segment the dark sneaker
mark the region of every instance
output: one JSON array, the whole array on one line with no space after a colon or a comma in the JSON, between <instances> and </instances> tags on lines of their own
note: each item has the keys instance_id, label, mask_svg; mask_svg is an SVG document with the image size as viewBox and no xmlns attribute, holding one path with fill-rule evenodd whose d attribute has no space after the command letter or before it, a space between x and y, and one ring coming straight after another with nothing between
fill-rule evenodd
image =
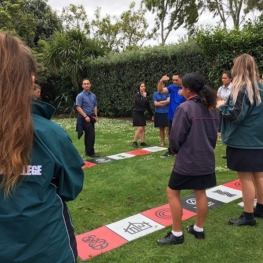
<instances>
[{"instance_id":1,"label":"dark sneaker","mask_svg":"<svg viewBox=\"0 0 263 263\"><path fill-rule=\"evenodd\" d=\"M187 229L188 233L189 233L195 236L195 238L200 239L205 239L205 235L204 231L200 232L194 230L194 225L189 225L191 226L187 226Z\"/></svg>"},{"instance_id":2,"label":"dark sneaker","mask_svg":"<svg viewBox=\"0 0 263 263\"><path fill-rule=\"evenodd\" d=\"M168 151L169 152L166 152L163 156L162 154L161 158L165 158L174 156L174 154L173 154Z\"/></svg>"},{"instance_id":3,"label":"dark sneaker","mask_svg":"<svg viewBox=\"0 0 263 263\"><path fill-rule=\"evenodd\" d=\"M92 155L86 153L84 154L90 157L95 158L97 158L101 156L97 153L95 153Z\"/></svg>"},{"instance_id":4,"label":"dark sneaker","mask_svg":"<svg viewBox=\"0 0 263 263\"><path fill-rule=\"evenodd\" d=\"M263 213L259 213L255 207L254 212L254 217L261 218L263 218Z\"/></svg>"},{"instance_id":5,"label":"dark sneaker","mask_svg":"<svg viewBox=\"0 0 263 263\"><path fill-rule=\"evenodd\" d=\"M144 142L141 142L140 145L143 146L150 146Z\"/></svg>"},{"instance_id":6,"label":"dark sneaker","mask_svg":"<svg viewBox=\"0 0 263 263\"><path fill-rule=\"evenodd\" d=\"M256 221L255 219L249 220L248 221L245 217L243 213L238 219L230 219L229 221L229 225L242 226L247 225L254 226L256 225Z\"/></svg>"},{"instance_id":7,"label":"dark sneaker","mask_svg":"<svg viewBox=\"0 0 263 263\"><path fill-rule=\"evenodd\" d=\"M169 232L165 237L157 241L158 245L171 245L182 244L184 241L184 235L182 235L178 237L175 236L171 233L173 232Z\"/></svg>"},{"instance_id":8,"label":"dark sneaker","mask_svg":"<svg viewBox=\"0 0 263 263\"><path fill-rule=\"evenodd\" d=\"M134 148L138 148L138 146L137 142L133 142L133 146Z\"/></svg>"},{"instance_id":9,"label":"dark sneaker","mask_svg":"<svg viewBox=\"0 0 263 263\"><path fill-rule=\"evenodd\" d=\"M227 156L225 155L221 157L224 159L227 159Z\"/></svg>"}]
</instances>

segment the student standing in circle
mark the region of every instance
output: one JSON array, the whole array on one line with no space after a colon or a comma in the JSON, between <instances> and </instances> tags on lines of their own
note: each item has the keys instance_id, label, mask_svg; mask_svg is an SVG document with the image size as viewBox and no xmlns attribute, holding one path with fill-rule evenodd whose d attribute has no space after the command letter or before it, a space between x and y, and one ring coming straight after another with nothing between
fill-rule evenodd
<instances>
[{"instance_id":1,"label":"student standing in circle","mask_svg":"<svg viewBox=\"0 0 263 263\"><path fill-rule=\"evenodd\" d=\"M223 86L220 87L217 92L217 97L218 101L222 101L225 103L229 97L231 93L232 85L232 79L231 72L229 71L224 71L222 74L222 80ZM218 134L219 138L221 135L221 125L222 117L220 114L220 120ZM225 159L226 159L226 157L225 155L221 157Z\"/></svg>"},{"instance_id":2,"label":"student standing in circle","mask_svg":"<svg viewBox=\"0 0 263 263\"><path fill-rule=\"evenodd\" d=\"M224 71L222 74L222 81L223 85L219 88L217 92L217 96L218 100L224 100L226 102L229 97L231 93L232 85L232 79L231 72L229 71Z\"/></svg>"},{"instance_id":3,"label":"student standing in circle","mask_svg":"<svg viewBox=\"0 0 263 263\"><path fill-rule=\"evenodd\" d=\"M98 112L97 103L97 99L95 94L91 92L91 81L88 79L83 79L82 84L83 91L77 95L76 100L76 108L78 112L77 127L77 132L81 134L77 137L80 138L82 134L81 132L84 131L85 135L84 134L85 155L89 156L93 158L100 157L99 153L96 153L94 149L95 139L95 124L97 120L97 110Z\"/></svg>"},{"instance_id":4,"label":"student standing in circle","mask_svg":"<svg viewBox=\"0 0 263 263\"><path fill-rule=\"evenodd\" d=\"M0 67L0 154L0 263L14 262L19 263L40 263L44 262L71 263L77 262L77 247L72 220L66 202L74 200L82 190L84 174L82 169L83 161L73 145L69 136L60 126L50 120L55 111L54 107L41 101L32 99L32 93L37 65L30 51L19 39L0 32L0 52L1 56Z\"/></svg>"},{"instance_id":5,"label":"student standing in circle","mask_svg":"<svg viewBox=\"0 0 263 263\"><path fill-rule=\"evenodd\" d=\"M242 186L242 191L244 206L244 211L240 217L236 219L230 219L228 224L237 226L250 225L256 225L255 217L263 218L263 128L263 85L260 83L258 69L253 57L247 54L243 54L234 60L234 65L232 70L233 84L231 95L225 105L223 101L219 101L218 106L223 118L221 130L222 142L227 145L226 156L227 154L227 165L229 169L236 171L241 182ZM254 201L255 193L257 193L257 204L254 212Z\"/></svg>"},{"instance_id":6,"label":"student standing in circle","mask_svg":"<svg viewBox=\"0 0 263 263\"><path fill-rule=\"evenodd\" d=\"M185 99L180 93L182 88L181 87L181 79L182 77L180 73L173 73L172 80L173 84L170 85L166 87L164 87L164 81L165 81L169 80L169 76L165 75L161 78L157 86L158 90L159 93L164 94L170 94L170 100L168 112L168 122L169 132L170 132L172 125L173 118L174 114L175 113L177 108L181 103L185 101ZM160 157L164 158L168 157L172 157L174 155L171 151L169 146L168 151L163 155Z\"/></svg>"},{"instance_id":7,"label":"student standing in circle","mask_svg":"<svg viewBox=\"0 0 263 263\"><path fill-rule=\"evenodd\" d=\"M161 141L161 145L159 146L164 146L165 144L165 132L169 140L168 133L169 133L168 128L168 120L167 120L169 104L170 100L170 94L162 94L157 91L156 91L153 96L153 99L155 108L154 123L154 127L160 128L159 129L160 137Z\"/></svg>"},{"instance_id":8,"label":"student standing in circle","mask_svg":"<svg viewBox=\"0 0 263 263\"><path fill-rule=\"evenodd\" d=\"M178 106L174 117L169 139L171 151L177 156L170 179L167 190L167 194L173 222L172 229L166 236L158 241L158 245L165 245L180 244L184 242L184 236L182 230L182 206L180 198L180 191L186 189L193 189L196 200L197 214L195 224L187 227L187 231L198 239L205 239L205 233L203 228L208 210L208 202L206 194L206 189L216 185L215 168L215 159L214 150L217 140L218 120L219 122L218 112L216 108L217 97L215 91L210 88L205 86L203 78L198 73L188 73L182 79L182 90L181 94L186 98L187 101Z\"/></svg>"},{"instance_id":9,"label":"student standing in circle","mask_svg":"<svg viewBox=\"0 0 263 263\"><path fill-rule=\"evenodd\" d=\"M134 106L132 115L133 121L133 126L137 126L137 129L134 136L133 147L138 148L138 144L137 142L139 135L141 141L140 145L143 146L148 146L145 142L145 134L146 128L145 130L146 123L146 119L144 115L146 108L151 116L152 120L154 119L153 117L154 115L150 106L149 102L147 98L147 94L145 91L145 84L146 83L142 82L138 84L138 91L135 96L134 99Z\"/></svg>"}]
</instances>

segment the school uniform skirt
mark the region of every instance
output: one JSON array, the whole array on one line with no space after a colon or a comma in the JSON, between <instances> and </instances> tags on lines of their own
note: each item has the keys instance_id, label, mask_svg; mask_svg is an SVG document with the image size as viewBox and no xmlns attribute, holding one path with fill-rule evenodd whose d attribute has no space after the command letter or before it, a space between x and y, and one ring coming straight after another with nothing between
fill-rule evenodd
<instances>
[{"instance_id":1,"label":"school uniform skirt","mask_svg":"<svg viewBox=\"0 0 263 263\"><path fill-rule=\"evenodd\" d=\"M146 126L146 119L144 115L144 112L134 111L132 113L133 122L133 126Z\"/></svg>"},{"instance_id":2,"label":"school uniform skirt","mask_svg":"<svg viewBox=\"0 0 263 263\"><path fill-rule=\"evenodd\" d=\"M167 118L168 114L166 113L161 113L155 112L154 121L154 127L168 127L168 120Z\"/></svg>"},{"instance_id":3,"label":"school uniform skirt","mask_svg":"<svg viewBox=\"0 0 263 263\"><path fill-rule=\"evenodd\" d=\"M247 172L263 172L263 149L243 149L235 148L227 146L226 153L227 163L227 167L232 170L236 171Z\"/></svg>"},{"instance_id":4,"label":"school uniform skirt","mask_svg":"<svg viewBox=\"0 0 263 263\"><path fill-rule=\"evenodd\" d=\"M172 171L169 182L168 187L173 190L185 190L189 189L198 190L203 190L211 187L216 186L216 179L215 172L210 174L204 175L193 175L195 176L189 175L182 175Z\"/></svg>"}]
</instances>

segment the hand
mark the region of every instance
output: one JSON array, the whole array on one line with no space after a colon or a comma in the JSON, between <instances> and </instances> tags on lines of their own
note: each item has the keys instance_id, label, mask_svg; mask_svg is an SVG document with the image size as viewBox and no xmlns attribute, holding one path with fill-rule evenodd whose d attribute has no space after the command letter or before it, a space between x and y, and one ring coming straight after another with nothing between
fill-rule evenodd
<instances>
[{"instance_id":1,"label":"hand","mask_svg":"<svg viewBox=\"0 0 263 263\"><path fill-rule=\"evenodd\" d=\"M86 117L85 120L86 122L90 122L91 121L90 117Z\"/></svg>"},{"instance_id":2,"label":"hand","mask_svg":"<svg viewBox=\"0 0 263 263\"><path fill-rule=\"evenodd\" d=\"M225 104L227 102L224 100L218 100L217 103L217 107L216 105L217 108L220 107L220 106Z\"/></svg>"},{"instance_id":3,"label":"hand","mask_svg":"<svg viewBox=\"0 0 263 263\"><path fill-rule=\"evenodd\" d=\"M154 121L154 116L152 116L151 120Z\"/></svg>"},{"instance_id":4,"label":"hand","mask_svg":"<svg viewBox=\"0 0 263 263\"><path fill-rule=\"evenodd\" d=\"M146 97L147 95L148 94L144 91L143 93L142 91L142 96Z\"/></svg>"},{"instance_id":5,"label":"hand","mask_svg":"<svg viewBox=\"0 0 263 263\"><path fill-rule=\"evenodd\" d=\"M161 79L160 81L165 81L169 80L169 77L166 75L164 75Z\"/></svg>"},{"instance_id":6,"label":"hand","mask_svg":"<svg viewBox=\"0 0 263 263\"><path fill-rule=\"evenodd\" d=\"M178 94L182 96L182 90L180 90L179 89Z\"/></svg>"}]
</instances>

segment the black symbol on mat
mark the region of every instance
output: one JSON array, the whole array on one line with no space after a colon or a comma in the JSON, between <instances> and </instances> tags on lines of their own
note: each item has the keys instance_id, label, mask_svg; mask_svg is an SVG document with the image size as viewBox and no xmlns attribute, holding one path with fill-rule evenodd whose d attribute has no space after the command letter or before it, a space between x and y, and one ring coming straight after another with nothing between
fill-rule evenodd
<instances>
[{"instance_id":1,"label":"black symbol on mat","mask_svg":"<svg viewBox=\"0 0 263 263\"><path fill-rule=\"evenodd\" d=\"M171 213L169 208L163 208L165 209L161 209L157 211L156 211L155 215L159 218L168 220L172 219L171 217Z\"/></svg>"},{"instance_id":2,"label":"black symbol on mat","mask_svg":"<svg viewBox=\"0 0 263 263\"><path fill-rule=\"evenodd\" d=\"M104 239L97 238L95 235L90 235L92 236L84 237L82 240L83 242L88 243L89 247L95 250L98 250L105 249L108 245L107 241Z\"/></svg>"},{"instance_id":3,"label":"black symbol on mat","mask_svg":"<svg viewBox=\"0 0 263 263\"><path fill-rule=\"evenodd\" d=\"M117 157L121 158L125 158L127 156L121 155L117 155Z\"/></svg>"},{"instance_id":4,"label":"black symbol on mat","mask_svg":"<svg viewBox=\"0 0 263 263\"><path fill-rule=\"evenodd\" d=\"M196 199L194 198L189 198L191 199L187 199L186 202L187 203L191 205L196 205Z\"/></svg>"},{"instance_id":5,"label":"black symbol on mat","mask_svg":"<svg viewBox=\"0 0 263 263\"><path fill-rule=\"evenodd\" d=\"M129 221L129 225L125 230L124 228L125 232L127 232L132 235L143 231L147 229L152 228L152 226L148 223L143 222L141 223L130 223Z\"/></svg>"},{"instance_id":6,"label":"black symbol on mat","mask_svg":"<svg viewBox=\"0 0 263 263\"><path fill-rule=\"evenodd\" d=\"M236 196L235 194L232 194L228 192L220 190L221 189L217 189L219 190L213 191L213 193L217 193L221 195L225 195L229 197L230 198Z\"/></svg>"}]
</instances>

